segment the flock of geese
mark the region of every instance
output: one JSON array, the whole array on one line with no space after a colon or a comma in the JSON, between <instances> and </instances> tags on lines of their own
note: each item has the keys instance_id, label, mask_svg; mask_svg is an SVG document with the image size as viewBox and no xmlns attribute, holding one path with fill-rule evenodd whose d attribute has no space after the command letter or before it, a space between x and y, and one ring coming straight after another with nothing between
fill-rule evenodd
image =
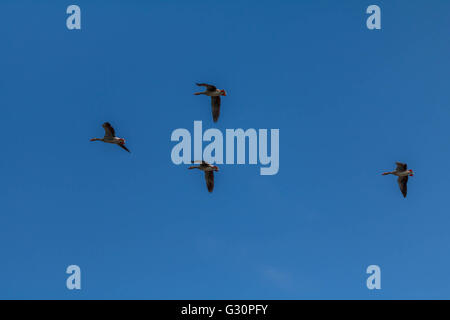
<instances>
[{"instance_id":1,"label":"flock of geese","mask_svg":"<svg viewBox=\"0 0 450 320\"><path fill-rule=\"evenodd\" d=\"M220 114L221 96L226 96L226 91L217 88L213 85L208 84L204 83L197 83L197 86L205 87L205 91L199 92L194 93L194 95L206 95L211 97L212 115L214 122L217 122ZM115 130L109 122L106 122L102 125L105 131L105 134L103 138L94 138L89 141L101 141L107 143L115 144L128 152L131 152L125 145L125 139L116 136ZM209 192L212 192L214 188L214 171L220 171L218 167L210 164L203 160L201 161L192 161L192 163L201 163L198 165L189 167L188 169L198 169L204 172L207 188Z\"/></svg>"},{"instance_id":2,"label":"flock of geese","mask_svg":"<svg viewBox=\"0 0 450 320\"><path fill-rule=\"evenodd\" d=\"M214 122L217 122L220 114L221 100L221 96L226 96L226 91L222 89L218 89L216 86L204 83L197 83L197 86L205 87L205 91L193 93L196 95L205 95L211 97L212 115ZM396 162L396 170L382 173L382 175L394 175L398 177L397 181L401 192L406 199L407 194L407 187L408 177L414 175L413 170L407 169L407 163ZM220 169L216 166L210 164L203 160L192 161L192 163L199 163L199 165L189 167L188 169L198 169L204 172L207 188L209 192L212 192L214 188L214 172ZM94 138L89 141L100 141L117 145L128 152L131 152L125 145L125 139L117 137L114 129L109 122L106 122L102 125L105 131L105 134L103 138Z\"/></svg>"}]
</instances>

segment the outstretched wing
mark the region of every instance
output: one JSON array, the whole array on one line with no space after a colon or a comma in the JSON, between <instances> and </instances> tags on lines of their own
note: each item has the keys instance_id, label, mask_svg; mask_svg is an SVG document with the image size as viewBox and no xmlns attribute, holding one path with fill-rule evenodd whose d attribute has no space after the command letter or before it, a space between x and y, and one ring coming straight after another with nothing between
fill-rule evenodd
<instances>
[{"instance_id":1,"label":"outstretched wing","mask_svg":"<svg viewBox=\"0 0 450 320\"><path fill-rule=\"evenodd\" d=\"M404 197L408 196L407 195L407 188L408 176L398 177L398 183L401 191Z\"/></svg>"},{"instance_id":2,"label":"outstretched wing","mask_svg":"<svg viewBox=\"0 0 450 320\"><path fill-rule=\"evenodd\" d=\"M105 131L105 137L115 137L115 131L114 129L109 122L106 122L102 125Z\"/></svg>"},{"instance_id":3,"label":"outstretched wing","mask_svg":"<svg viewBox=\"0 0 450 320\"><path fill-rule=\"evenodd\" d=\"M396 162L397 168L396 167L397 171L403 172L401 171L406 171L407 169L407 164L399 162Z\"/></svg>"},{"instance_id":4,"label":"outstretched wing","mask_svg":"<svg viewBox=\"0 0 450 320\"><path fill-rule=\"evenodd\" d=\"M118 146L119 146L128 152L131 153L129 149L124 145L122 144L118 144Z\"/></svg>"},{"instance_id":5,"label":"outstretched wing","mask_svg":"<svg viewBox=\"0 0 450 320\"><path fill-rule=\"evenodd\" d=\"M205 178L207 186L209 192L212 192L214 187L214 175L213 171L205 171Z\"/></svg>"},{"instance_id":6,"label":"outstretched wing","mask_svg":"<svg viewBox=\"0 0 450 320\"><path fill-rule=\"evenodd\" d=\"M200 163L200 164L209 166L209 162L208 164L205 160L192 160L191 163Z\"/></svg>"},{"instance_id":7,"label":"outstretched wing","mask_svg":"<svg viewBox=\"0 0 450 320\"><path fill-rule=\"evenodd\" d=\"M221 100L220 96L212 96L211 99L212 109L213 121L216 122L217 122L220 114L220 110Z\"/></svg>"},{"instance_id":8,"label":"outstretched wing","mask_svg":"<svg viewBox=\"0 0 450 320\"><path fill-rule=\"evenodd\" d=\"M207 90L210 91L215 91L217 90L216 86L204 83L196 83L197 86L201 86L206 87Z\"/></svg>"}]
</instances>

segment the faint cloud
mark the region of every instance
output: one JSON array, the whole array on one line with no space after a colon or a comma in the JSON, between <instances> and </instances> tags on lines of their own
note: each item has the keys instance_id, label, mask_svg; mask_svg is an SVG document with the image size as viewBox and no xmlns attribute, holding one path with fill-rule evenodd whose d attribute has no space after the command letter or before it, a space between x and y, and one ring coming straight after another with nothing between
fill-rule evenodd
<instances>
[{"instance_id":1,"label":"faint cloud","mask_svg":"<svg viewBox=\"0 0 450 320\"><path fill-rule=\"evenodd\" d=\"M264 266L261 271L263 276L266 280L268 280L274 284L278 287L285 289L286 289L290 288L293 282L292 280L292 276L289 272L283 271L279 269L272 266Z\"/></svg>"}]
</instances>

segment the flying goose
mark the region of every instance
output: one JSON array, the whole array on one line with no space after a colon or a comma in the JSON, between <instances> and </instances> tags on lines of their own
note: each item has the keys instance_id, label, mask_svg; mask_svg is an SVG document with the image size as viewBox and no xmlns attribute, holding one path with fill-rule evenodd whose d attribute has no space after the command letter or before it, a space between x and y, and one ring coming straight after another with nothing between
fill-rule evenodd
<instances>
[{"instance_id":1,"label":"flying goose","mask_svg":"<svg viewBox=\"0 0 450 320\"><path fill-rule=\"evenodd\" d=\"M408 170L407 168L407 164L399 162L396 162L396 166L397 164L396 170L382 173L382 175L387 175L392 174L396 176L398 176L398 181L397 179L401 191L404 197L406 198L407 194L407 187L408 177L414 175L413 170Z\"/></svg>"},{"instance_id":2,"label":"flying goose","mask_svg":"<svg viewBox=\"0 0 450 320\"><path fill-rule=\"evenodd\" d=\"M188 169L198 169L202 171L204 171L205 175L206 184L209 192L212 192L214 187L214 171L219 171L219 167L210 164L205 161L192 161L192 163L200 163L200 165L194 166L189 167Z\"/></svg>"},{"instance_id":3,"label":"flying goose","mask_svg":"<svg viewBox=\"0 0 450 320\"><path fill-rule=\"evenodd\" d=\"M125 139L116 137L114 128L113 128L109 122L106 122L102 125L105 131L105 135L104 138L98 139L100 138L94 138L89 141L102 141L102 142L115 144L119 146L128 152L130 152L128 148L125 145Z\"/></svg>"},{"instance_id":4,"label":"flying goose","mask_svg":"<svg viewBox=\"0 0 450 320\"><path fill-rule=\"evenodd\" d=\"M206 90L202 92L197 92L193 94L196 95L201 95L203 94L211 97L212 113L214 122L217 122L220 114L221 98L220 96L226 96L226 92L225 90L217 89L215 86L204 83L196 83L197 86L202 86L206 88Z\"/></svg>"}]
</instances>

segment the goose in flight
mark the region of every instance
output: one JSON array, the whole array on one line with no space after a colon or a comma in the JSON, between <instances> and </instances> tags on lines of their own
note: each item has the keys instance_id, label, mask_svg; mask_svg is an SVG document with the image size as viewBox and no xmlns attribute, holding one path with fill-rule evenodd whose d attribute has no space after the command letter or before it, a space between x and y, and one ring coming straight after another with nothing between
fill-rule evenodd
<instances>
[{"instance_id":1,"label":"goose in flight","mask_svg":"<svg viewBox=\"0 0 450 320\"><path fill-rule=\"evenodd\" d=\"M413 170L408 170L407 168L407 164L398 162L396 162L396 166L397 164L396 170L382 173L382 175L387 175L392 174L398 177L398 183L401 191L404 197L406 198L407 194L407 187L408 177L414 175Z\"/></svg>"},{"instance_id":2,"label":"goose in flight","mask_svg":"<svg viewBox=\"0 0 450 320\"><path fill-rule=\"evenodd\" d=\"M221 96L226 96L226 92L225 90L217 89L215 86L204 83L196 83L197 86L202 86L206 88L206 90L202 92L197 92L193 94L197 95L201 95L203 94L211 97L212 113L214 122L217 122L220 114L221 98Z\"/></svg>"},{"instance_id":3,"label":"goose in flight","mask_svg":"<svg viewBox=\"0 0 450 320\"><path fill-rule=\"evenodd\" d=\"M116 137L114 128L113 128L109 122L106 122L102 125L105 131L105 135L104 138L98 139L100 138L94 138L89 141L102 141L102 142L115 144L119 146L128 152L130 152L128 148L125 145L125 139Z\"/></svg>"},{"instance_id":4,"label":"goose in flight","mask_svg":"<svg viewBox=\"0 0 450 320\"><path fill-rule=\"evenodd\" d=\"M200 165L194 166L189 167L188 169L198 169L202 171L204 171L205 175L206 184L209 192L212 192L214 187L214 171L219 171L219 167L210 164L205 161L192 161L192 163L200 163Z\"/></svg>"}]
</instances>

